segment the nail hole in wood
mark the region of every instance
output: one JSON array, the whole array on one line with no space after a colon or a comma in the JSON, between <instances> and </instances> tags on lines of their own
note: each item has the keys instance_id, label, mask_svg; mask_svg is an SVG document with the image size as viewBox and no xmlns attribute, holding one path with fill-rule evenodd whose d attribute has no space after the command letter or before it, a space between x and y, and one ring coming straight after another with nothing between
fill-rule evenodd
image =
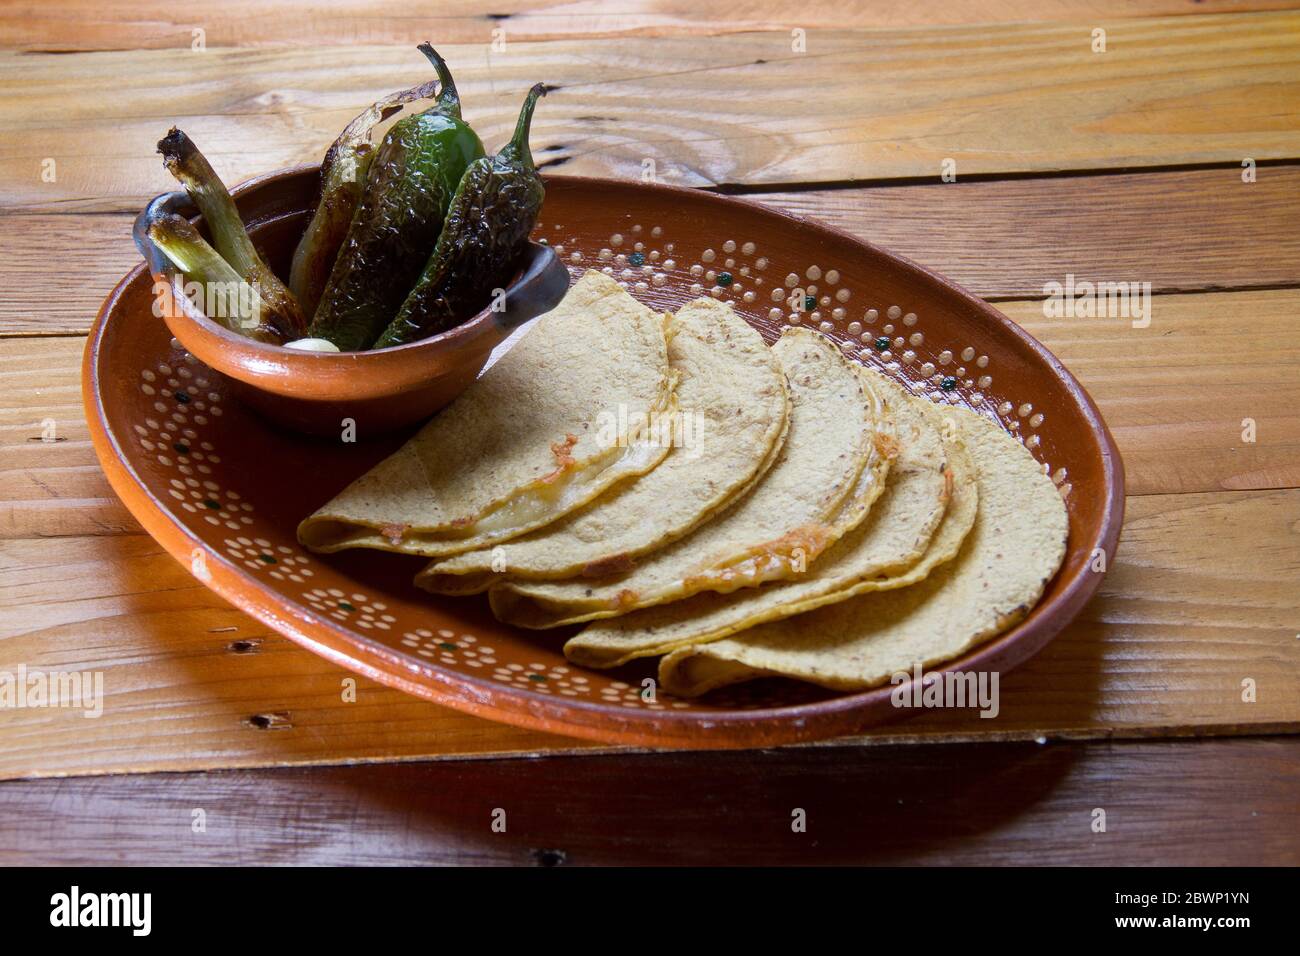
<instances>
[{"instance_id":1,"label":"nail hole in wood","mask_svg":"<svg viewBox=\"0 0 1300 956\"><path fill-rule=\"evenodd\" d=\"M567 862L567 854L564 850L548 848L544 849L532 849L530 854L535 864L542 867L554 867L562 865Z\"/></svg>"},{"instance_id":2,"label":"nail hole in wood","mask_svg":"<svg viewBox=\"0 0 1300 956\"><path fill-rule=\"evenodd\" d=\"M289 719L289 712L275 712L273 713L257 714L247 718L246 724L256 729L263 730L283 730L292 729L293 726Z\"/></svg>"}]
</instances>

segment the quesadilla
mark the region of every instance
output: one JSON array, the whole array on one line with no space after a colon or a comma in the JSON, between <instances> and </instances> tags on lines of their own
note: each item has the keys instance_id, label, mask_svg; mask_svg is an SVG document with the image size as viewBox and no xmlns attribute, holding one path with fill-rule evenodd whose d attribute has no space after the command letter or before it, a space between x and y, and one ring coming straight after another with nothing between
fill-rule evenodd
<instances>
[{"instance_id":1,"label":"quesadilla","mask_svg":"<svg viewBox=\"0 0 1300 956\"><path fill-rule=\"evenodd\" d=\"M762 676L786 675L838 690L858 690L887 682L895 675L947 661L1017 624L1035 604L1064 559L1069 519L1059 492L1029 451L995 423L963 408L945 411L957 417L978 477L979 503L974 525L956 557L910 587L865 594L788 619L764 624L711 643L682 647L660 661L660 686L677 696L696 696L713 688Z\"/></svg>"},{"instance_id":2,"label":"quesadilla","mask_svg":"<svg viewBox=\"0 0 1300 956\"><path fill-rule=\"evenodd\" d=\"M673 376L668 363L666 318L643 306L610 277L590 270L576 283L558 307L541 318L522 340L398 451L348 487L299 525L299 538L309 549L324 552L363 547L431 556L451 554L506 540L547 524L584 505L616 482L652 470L670 449L645 437L657 419L673 414ZM630 426L612 442L602 432L602 419L613 415Z\"/></svg>"},{"instance_id":3,"label":"quesadilla","mask_svg":"<svg viewBox=\"0 0 1300 956\"><path fill-rule=\"evenodd\" d=\"M788 434L778 459L751 492L692 534L642 559L632 571L603 581L508 581L488 591L492 609L501 620L526 627L549 627L610 616L682 598L701 591L729 591L797 575L849 527L835 520L847 503L858 521L866 515L855 502L870 492L858 486L862 480L880 487L895 448L879 399L867 389L858 370L828 338L807 329L787 328L773 347L789 379L792 408Z\"/></svg>"},{"instance_id":4,"label":"quesadilla","mask_svg":"<svg viewBox=\"0 0 1300 956\"><path fill-rule=\"evenodd\" d=\"M581 509L534 532L497 545L431 562L416 578L416 585L438 594L477 593L508 578L543 579L604 576L633 568L639 555L661 548L692 530L750 488L779 455L789 418L788 387L779 361L757 331L727 305L710 298L700 298L679 309L673 318L668 358L677 375L677 415L672 433L657 436L672 446L667 458L651 472L614 488Z\"/></svg>"},{"instance_id":5,"label":"quesadilla","mask_svg":"<svg viewBox=\"0 0 1300 956\"><path fill-rule=\"evenodd\" d=\"M880 498L866 520L843 536L799 577L727 594L708 593L593 623L567 642L565 652L572 662L591 667L613 667L639 657L663 654L682 646L709 642L767 621L789 617L820 605L846 599L864 589L904 586L922 578L934 566L953 557L974 520L977 496L973 471L955 428L946 427L939 408L924 398L914 397L883 376L864 369L862 373L883 397L894 423L899 450ZM942 520L948 534L931 543Z\"/></svg>"}]
</instances>

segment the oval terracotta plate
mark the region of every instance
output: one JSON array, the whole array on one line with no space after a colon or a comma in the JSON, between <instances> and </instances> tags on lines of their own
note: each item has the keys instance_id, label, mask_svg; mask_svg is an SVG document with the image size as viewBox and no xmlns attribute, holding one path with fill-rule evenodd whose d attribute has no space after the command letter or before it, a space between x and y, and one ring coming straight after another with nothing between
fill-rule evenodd
<instances>
[{"instance_id":1,"label":"oval terracotta plate","mask_svg":"<svg viewBox=\"0 0 1300 956\"><path fill-rule=\"evenodd\" d=\"M96 449L116 491L149 532L211 588L259 620L340 665L422 697L493 719L581 737L654 746L721 747L769 745L846 733L894 716L889 687L842 695L784 679L737 685L693 701L643 696L641 680L654 674L652 661L610 672L582 670L565 662L560 646L573 629L531 633L496 623L482 598L439 598L417 590L409 583L422 561L398 555L354 551L332 556L311 555L294 538L298 521L395 448L405 435L354 443L307 438L276 429L237 403L219 377L178 347L152 309L151 279L141 267L123 279L104 304L86 349L83 396ZM1079 384L1046 349L997 311L939 276L846 234L751 203L685 189L563 177L551 179L535 238L552 244L575 276L590 267L608 271L654 309L670 309L704 293L729 301L771 341L785 324L798 322L823 330L856 358L941 403L963 404L995 419L1026 444L1056 482L1069 508L1070 540L1065 562L1040 603L1021 625L948 665L948 669L1008 670L1038 651L1074 616L1097 587L1101 576L1090 569L1098 550L1112 556L1123 513L1123 466L1099 413ZM236 191L257 240L282 262L305 222L315 172L302 168L260 179Z\"/></svg>"}]
</instances>

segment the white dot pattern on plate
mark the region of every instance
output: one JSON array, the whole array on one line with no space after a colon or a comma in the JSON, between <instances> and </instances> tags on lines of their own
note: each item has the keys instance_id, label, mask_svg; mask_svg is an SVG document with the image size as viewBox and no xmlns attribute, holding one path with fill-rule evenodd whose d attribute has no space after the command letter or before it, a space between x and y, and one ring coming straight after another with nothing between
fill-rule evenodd
<instances>
[{"instance_id":1,"label":"white dot pattern on plate","mask_svg":"<svg viewBox=\"0 0 1300 956\"><path fill-rule=\"evenodd\" d=\"M460 664L470 669L480 669L498 664L495 648L480 642L476 636L445 628L436 629L418 628L402 634L401 643L423 658L450 665Z\"/></svg>"},{"instance_id":2,"label":"white dot pattern on plate","mask_svg":"<svg viewBox=\"0 0 1300 956\"><path fill-rule=\"evenodd\" d=\"M396 617L388 612L386 603L373 600L364 593L347 591L339 588L316 587L304 592L303 597L313 608L337 620L349 622L365 630L389 630L397 621Z\"/></svg>"},{"instance_id":3,"label":"white dot pattern on plate","mask_svg":"<svg viewBox=\"0 0 1300 956\"><path fill-rule=\"evenodd\" d=\"M233 559L251 570L265 573L274 580L285 580L297 583L303 583L314 574L307 556L286 545L277 545L264 538L251 539L243 536L236 538L226 538L224 542L226 553Z\"/></svg>"},{"instance_id":4,"label":"white dot pattern on plate","mask_svg":"<svg viewBox=\"0 0 1300 956\"><path fill-rule=\"evenodd\" d=\"M501 683L547 695L556 695L575 698L588 697L592 694L592 679L581 673L577 673L569 666L560 664L548 665L537 662L529 662L525 664L515 663L494 667L490 674L491 678Z\"/></svg>"},{"instance_id":5,"label":"white dot pattern on plate","mask_svg":"<svg viewBox=\"0 0 1300 956\"><path fill-rule=\"evenodd\" d=\"M602 703L614 704L624 708L643 708L651 710L684 709L690 706L689 702L674 698L659 691L656 686L634 685L618 680L610 682L600 689L598 698Z\"/></svg>"}]
</instances>

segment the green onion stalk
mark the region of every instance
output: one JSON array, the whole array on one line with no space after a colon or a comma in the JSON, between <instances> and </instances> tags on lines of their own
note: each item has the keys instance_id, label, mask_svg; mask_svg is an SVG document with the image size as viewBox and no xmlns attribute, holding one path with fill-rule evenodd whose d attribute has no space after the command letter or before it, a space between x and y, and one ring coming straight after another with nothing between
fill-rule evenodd
<instances>
[{"instance_id":1,"label":"green onion stalk","mask_svg":"<svg viewBox=\"0 0 1300 956\"><path fill-rule=\"evenodd\" d=\"M215 248L241 279L255 289L266 310L268 322L286 339L296 339L304 334L307 323L302 311L291 292L262 259L249 237L232 198L208 161L183 131L174 128L157 144L166 168L182 184L201 212L212 236Z\"/></svg>"}]
</instances>

